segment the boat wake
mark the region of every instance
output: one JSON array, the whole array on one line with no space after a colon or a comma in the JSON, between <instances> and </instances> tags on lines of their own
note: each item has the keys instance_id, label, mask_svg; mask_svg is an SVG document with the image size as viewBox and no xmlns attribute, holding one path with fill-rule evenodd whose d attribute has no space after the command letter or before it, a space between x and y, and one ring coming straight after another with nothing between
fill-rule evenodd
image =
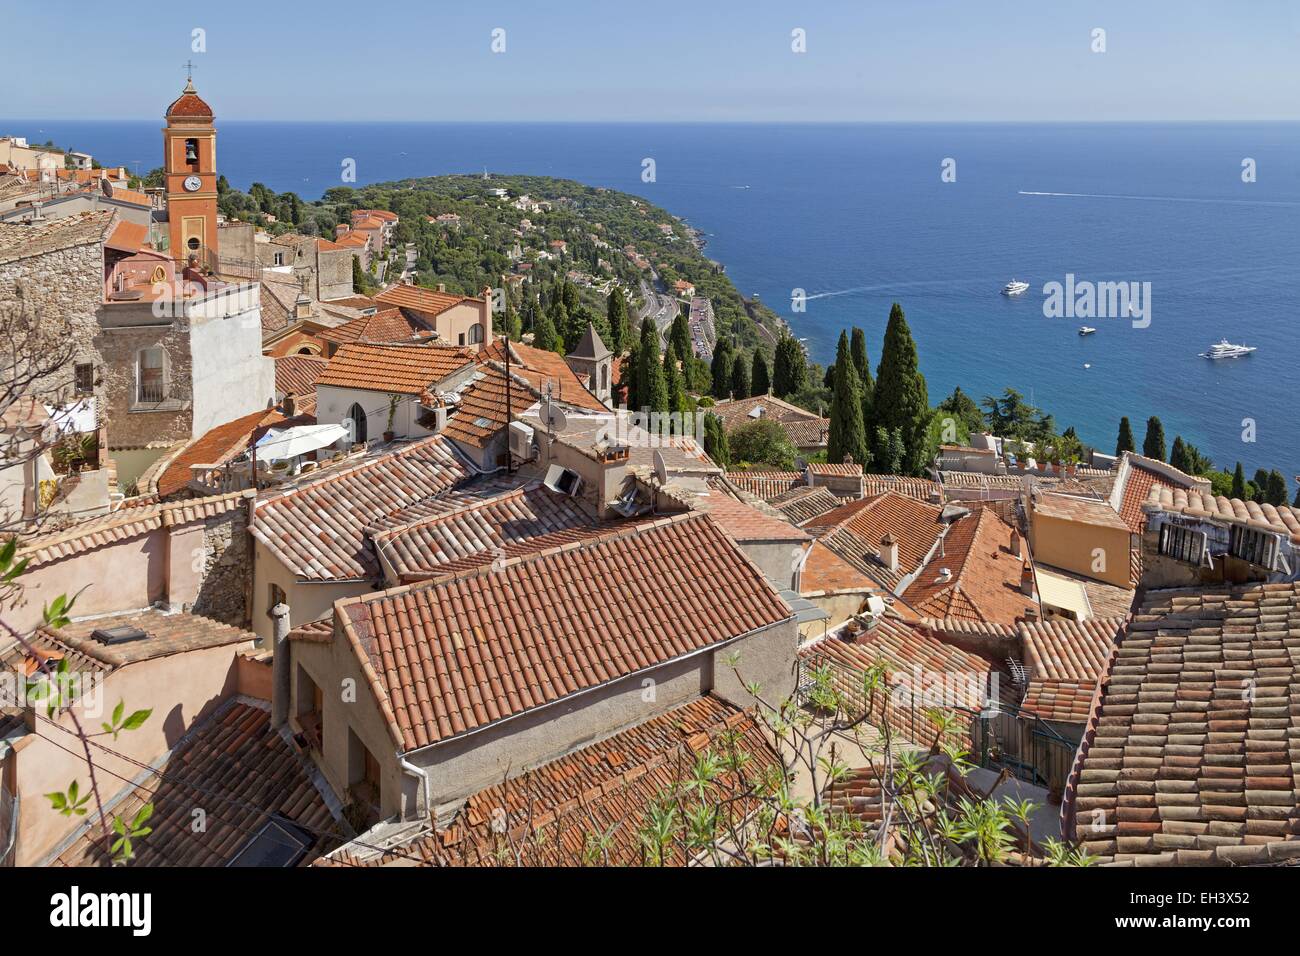
<instances>
[{"instance_id":1,"label":"boat wake","mask_svg":"<svg viewBox=\"0 0 1300 956\"><path fill-rule=\"evenodd\" d=\"M1120 194L1091 194L1064 192L1030 191L1021 190L1017 194L1024 196L1063 198L1078 198L1202 204L1221 204L1259 206L1276 206L1291 207L1300 206L1300 202L1281 200L1245 200L1187 197L1126 195Z\"/></svg>"}]
</instances>

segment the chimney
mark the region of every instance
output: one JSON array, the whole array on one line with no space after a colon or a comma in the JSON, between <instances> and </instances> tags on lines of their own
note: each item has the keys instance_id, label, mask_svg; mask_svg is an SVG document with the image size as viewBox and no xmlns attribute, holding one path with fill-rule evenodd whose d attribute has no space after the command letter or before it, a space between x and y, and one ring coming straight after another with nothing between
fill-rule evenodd
<instances>
[{"instance_id":1,"label":"chimney","mask_svg":"<svg viewBox=\"0 0 1300 956\"><path fill-rule=\"evenodd\" d=\"M336 226L334 231L336 240L350 231L350 227L346 224L341 223Z\"/></svg>"},{"instance_id":2,"label":"chimney","mask_svg":"<svg viewBox=\"0 0 1300 956\"><path fill-rule=\"evenodd\" d=\"M301 320L310 318L312 314L312 309L311 300L304 291L298 295L295 305L295 319Z\"/></svg>"},{"instance_id":3,"label":"chimney","mask_svg":"<svg viewBox=\"0 0 1300 956\"><path fill-rule=\"evenodd\" d=\"M1026 623L1031 624L1037 623L1039 619L1039 611L1037 606L1031 605L1026 608L1023 616Z\"/></svg>"},{"instance_id":4,"label":"chimney","mask_svg":"<svg viewBox=\"0 0 1300 956\"><path fill-rule=\"evenodd\" d=\"M897 540L890 533L886 533L881 539L879 553L880 559L890 571L897 572L899 567L899 557Z\"/></svg>"},{"instance_id":5,"label":"chimney","mask_svg":"<svg viewBox=\"0 0 1300 956\"><path fill-rule=\"evenodd\" d=\"M270 609L269 613L273 620L272 699L272 726L278 728L286 724L289 710L290 686L290 657L287 644L287 639L290 628L290 607L282 601Z\"/></svg>"},{"instance_id":6,"label":"chimney","mask_svg":"<svg viewBox=\"0 0 1300 956\"><path fill-rule=\"evenodd\" d=\"M285 417L290 418L294 417L296 413L296 404L294 396L292 392L287 392L282 403L282 410Z\"/></svg>"},{"instance_id":7,"label":"chimney","mask_svg":"<svg viewBox=\"0 0 1300 956\"><path fill-rule=\"evenodd\" d=\"M1017 530L1012 529L1009 548L1011 554L1019 558L1022 557L1021 539Z\"/></svg>"},{"instance_id":8,"label":"chimney","mask_svg":"<svg viewBox=\"0 0 1300 956\"><path fill-rule=\"evenodd\" d=\"M1034 575L1032 565L1026 562L1022 568L1020 588L1021 593L1032 598L1035 592L1034 582Z\"/></svg>"}]
</instances>

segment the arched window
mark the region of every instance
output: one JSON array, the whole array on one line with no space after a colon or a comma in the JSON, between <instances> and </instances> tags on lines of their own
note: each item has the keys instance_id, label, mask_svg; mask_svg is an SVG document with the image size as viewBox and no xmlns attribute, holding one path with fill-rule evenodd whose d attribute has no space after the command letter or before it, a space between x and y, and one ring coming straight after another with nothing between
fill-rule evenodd
<instances>
[{"instance_id":1,"label":"arched window","mask_svg":"<svg viewBox=\"0 0 1300 956\"><path fill-rule=\"evenodd\" d=\"M606 392L609 388L609 367L606 363L601 366L600 377L600 392Z\"/></svg>"},{"instance_id":2,"label":"arched window","mask_svg":"<svg viewBox=\"0 0 1300 956\"><path fill-rule=\"evenodd\" d=\"M483 330L482 325L476 323L469 328L468 333L468 344L481 344L483 341Z\"/></svg>"},{"instance_id":3,"label":"arched window","mask_svg":"<svg viewBox=\"0 0 1300 956\"><path fill-rule=\"evenodd\" d=\"M365 443L367 439L367 418L364 410L358 403L353 403L348 412L348 422L351 426L352 438L353 443Z\"/></svg>"}]
</instances>

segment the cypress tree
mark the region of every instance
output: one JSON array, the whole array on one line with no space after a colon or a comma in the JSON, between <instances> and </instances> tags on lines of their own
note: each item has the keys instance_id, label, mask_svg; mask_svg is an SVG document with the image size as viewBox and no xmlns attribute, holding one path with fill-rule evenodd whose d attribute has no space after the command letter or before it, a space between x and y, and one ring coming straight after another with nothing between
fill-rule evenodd
<instances>
[{"instance_id":1,"label":"cypress tree","mask_svg":"<svg viewBox=\"0 0 1300 956\"><path fill-rule=\"evenodd\" d=\"M620 287L614 286L607 299L607 320L610 331L610 341L607 345L615 355L620 355L628 344L626 340L628 336L628 316L626 302Z\"/></svg>"},{"instance_id":2,"label":"cypress tree","mask_svg":"<svg viewBox=\"0 0 1300 956\"><path fill-rule=\"evenodd\" d=\"M748 367L742 354L735 354L731 371L730 386L734 399L740 399L750 397L751 391L751 385Z\"/></svg>"},{"instance_id":3,"label":"cypress tree","mask_svg":"<svg viewBox=\"0 0 1300 956\"><path fill-rule=\"evenodd\" d=\"M730 342L724 339L717 342L711 363L711 384L712 394L715 398L724 399L729 396L731 387L732 358Z\"/></svg>"},{"instance_id":4,"label":"cypress tree","mask_svg":"<svg viewBox=\"0 0 1300 956\"><path fill-rule=\"evenodd\" d=\"M569 312L561 299L557 297L552 302L548 312L548 316L555 331L555 341L550 349L562 355L566 353L568 344L565 340L565 335L570 332ZM573 341L572 345L576 346L577 342Z\"/></svg>"},{"instance_id":5,"label":"cypress tree","mask_svg":"<svg viewBox=\"0 0 1300 956\"><path fill-rule=\"evenodd\" d=\"M533 347L547 351L552 351L556 349L558 338L557 332L549 314L538 307L535 312Z\"/></svg>"},{"instance_id":6,"label":"cypress tree","mask_svg":"<svg viewBox=\"0 0 1300 956\"><path fill-rule=\"evenodd\" d=\"M1235 499L1243 500L1247 497L1243 465L1240 461L1237 461L1232 480L1231 493L1231 497Z\"/></svg>"},{"instance_id":7,"label":"cypress tree","mask_svg":"<svg viewBox=\"0 0 1300 956\"><path fill-rule=\"evenodd\" d=\"M765 395L769 393L771 385L767 363L761 351L756 348L753 354L753 359L751 368L750 385L751 394L755 396Z\"/></svg>"},{"instance_id":8,"label":"cypress tree","mask_svg":"<svg viewBox=\"0 0 1300 956\"><path fill-rule=\"evenodd\" d=\"M1265 498L1266 502L1278 506L1284 506L1287 501L1288 490L1285 477L1277 470L1271 470L1268 475L1266 485Z\"/></svg>"},{"instance_id":9,"label":"cypress tree","mask_svg":"<svg viewBox=\"0 0 1300 956\"><path fill-rule=\"evenodd\" d=\"M653 322L647 318L642 325L638 359L640 368L638 375L638 398L653 412L669 412L669 395L659 352L658 333Z\"/></svg>"},{"instance_id":10,"label":"cypress tree","mask_svg":"<svg viewBox=\"0 0 1300 956\"><path fill-rule=\"evenodd\" d=\"M1188 474L1191 471L1185 446L1180 435L1176 435L1171 450L1169 462L1173 467Z\"/></svg>"},{"instance_id":11,"label":"cypress tree","mask_svg":"<svg viewBox=\"0 0 1300 956\"><path fill-rule=\"evenodd\" d=\"M865 427L862 418L862 403L861 390L854 364L850 356L848 335L843 330L838 343L828 435L827 462L837 464L842 462L847 454L856 462L864 465L868 462Z\"/></svg>"},{"instance_id":12,"label":"cypress tree","mask_svg":"<svg viewBox=\"0 0 1300 956\"><path fill-rule=\"evenodd\" d=\"M638 340L633 339L630 344L630 349L622 364L621 369L620 385L624 392L623 401L627 410L634 411L641 409L639 386L640 362L640 346Z\"/></svg>"},{"instance_id":13,"label":"cypress tree","mask_svg":"<svg viewBox=\"0 0 1300 956\"><path fill-rule=\"evenodd\" d=\"M1125 415L1120 421L1115 453L1118 458L1125 452L1136 452L1136 447L1130 423L1128 418Z\"/></svg>"},{"instance_id":14,"label":"cypress tree","mask_svg":"<svg viewBox=\"0 0 1300 956\"><path fill-rule=\"evenodd\" d=\"M775 352L773 379L773 390L777 397L784 398L799 391L804 387L807 376L807 365L803 350L795 339L790 334L784 334L778 343Z\"/></svg>"},{"instance_id":15,"label":"cypress tree","mask_svg":"<svg viewBox=\"0 0 1300 956\"><path fill-rule=\"evenodd\" d=\"M664 356L663 371L666 391L668 398L667 411L672 412L684 413L688 410L684 391L682 375L678 368L676 345L670 341L668 348Z\"/></svg>"},{"instance_id":16,"label":"cypress tree","mask_svg":"<svg viewBox=\"0 0 1300 956\"><path fill-rule=\"evenodd\" d=\"M1263 469L1258 469L1255 473L1253 479L1254 491L1252 497L1254 501L1261 504L1266 502L1267 498L1267 488L1269 477L1268 472Z\"/></svg>"},{"instance_id":17,"label":"cypress tree","mask_svg":"<svg viewBox=\"0 0 1300 956\"><path fill-rule=\"evenodd\" d=\"M688 359L693 356L694 350L687 317L685 313L679 311L672 324L669 335L669 340L675 348L676 353L685 369Z\"/></svg>"},{"instance_id":18,"label":"cypress tree","mask_svg":"<svg viewBox=\"0 0 1300 956\"><path fill-rule=\"evenodd\" d=\"M874 387L865 340L865 335L862 329L854 327L851 334L850 351L863 395L863 414L864 424L870 435L872 418L872 405L874 398Z\"/></svg>"},{"instance_id":19,"label":"cypress tree","mask_svg":"<svg viewBox=\"0 0 1300 956\"><path fill-rule=\"evenodd\" d=\"M871 405L873 427L884 427L888 432L898 428L905 447L902 470L907 473L917 473L923 467L931 416L925 379L919 370L916 347L900 304L893 303L884 339L881 360Z\"/></svg>"},{"instance_id":20,"label":"cypress tree","mask_svg":"<svg viewBox=\"0 0 1300 956\"><path fill-rule=\"evenodd\" d=\"M1162 424L1159 418L1152 415L1148 420L1143 449L1144 456L1161 461L1166 461L1166 443Z\"/></svg>"},{"instance_id":21,"label":"cypress tree","mask_svg":"<svg viewBox=\"0 0 1300 956\"><path fill-rule=\"evenodd\" d=\"M715 463L724 468L730 464L730 456L728 438L722 422L718 416L708 412L704 419L704 443L706 453L713 459Z\"/></svg>"}]
</instances>

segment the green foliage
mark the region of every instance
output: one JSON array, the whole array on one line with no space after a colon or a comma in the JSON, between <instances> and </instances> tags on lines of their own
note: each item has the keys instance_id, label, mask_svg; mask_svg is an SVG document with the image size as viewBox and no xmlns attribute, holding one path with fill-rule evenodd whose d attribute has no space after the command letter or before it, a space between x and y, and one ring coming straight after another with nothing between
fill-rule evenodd
<instances>
[{"instance_id":1,"label":"green foliage","mask_svg":"<svg viewBox=\"0 0 1300 956\"><path fill-rule=\"evenodd\" d=\"M710 366L712 395L716 398L723 399L729 398L731 393L731 377L733 361L733 356L729 341L722 339L717 343Z\"/></svg>"},{"instance_id":2,"label":"green foliage","mask_svg":"<svg viewBox=\"0 0 1300 956\"><path fill-rule=\"evenodd\" d=\"M43 795L50 800L52 808L60 814L66 816L84 816L89 812L86 806L91 797L90 793L81 793L79 783L74 779L70 784L66 792L51 792Z\"/></svg>"},{"instance_id":3,"label":"green foliage","mask_svg":"<svg viewBox=\"0 0 1300 956\"><path fill-rule=\"evenodd\" d=\"M113 830L116 836L110 848L117 862L127 862L134 858L133 841L140 839L152 832L152 828L145 825L152 815L154 809L152 803L145 803L128 824L120 815L113 818Z\"/></svg>"},{"instance_id":4,"label":"green foliage","mask_svg":"<svg viewBox=\"0 0 1300 956\"><path fill-rule=\"evenodd\" d=\"M761 351L756 349L753 354L750 378L750 393L755 396L768 394L771 388L770 378L767 363Z\"/></svg>"},{"instance_id":5,"label":"green foliage","mask_svg":"<svg viewBox=\"0 0 1300 956\"><path fill-rule=\"evenodd\" d=\"M1124 416L1120 421L1116 445L1115 455L1118 457L1125 452L1136 452L1135 442L1131 426L1128 417Z\"/></svg>"},{"instance_id":6,"label":"green foliage","mask_svg":"<svg viewBox=\"0 0 1300 956\"><path fill-rule=\"evenodd\" d=\"M1282 473L1277 470L1269 470L1264 488L1264 501L1277 507L1287 505L1288 495L1288 488L1286 480Z\"/></svg>"},{"instance_id":7,"label":"green foliage","mask_svg":"<svg viewBox=\"0 0 1300 956\"><path fill-rule=\"evenodd\" d=\"M786 399L804 389L807 378L807 363L803 348L790 334L784 333L776 345L772 383L773 392L778 398Z\"/></svg>"},{"instance_id":8,"label":"green foliage","mask_svg":"<svg viewBox=\"0 0 1300 956\"><path fill-rule=\"evenodd\" d=\"M850 352L858 377L859 383L863 396L863 413L864 423L870 429L873 418L872 407L874 399L874 383L870 367L864 332L861 328L853 327L851 335Z\"/></svg>"},{"instance_id":9,"label":"green foliage","mask_svg":"<svg viewBox=\"0 0 1300 956\"><path fill-rule=\"evenodd\" d=\"M721 420L717 415L709 413L704 415L703 426L705 451L715 463L724 468L730 466L731 460L728 436Z\"/></svg>"},{"instance_id":10,"label":"green foliage","mask_svg":"<svg viewBox=\"0 0 1300 956\"><path fill-rule=\"evenodd\" d=\"M1162 424L1158 417L1153 416L1148 419L1146 432L1143 447L1143 456L1161 461L1166 461L1166 442Z\"/></svg>"},{"instance_id":11,"label":"green foliage","mask_svg":"<svg viewBox=\"0 0 1300 956\"><path fill-rule=\"evenodd\" d=\"M668 412L670 398L659 353L659 336L652 319L646 318L642 324L637 356L638 366L636 389L637 398L641 408L648 408L653 412Z\"/></svg>"},{"instance_id":12,"label":"green foliage","mask_svg":"<svg viewBox=\"0 0 1300 956\"><path fill-rule=\"evenodd\" d=\"M865 427L862 416L862 397L856 369L849 353L849 342L847 334L842 331L839 339L829 420L827 458L829 462L839 464L849 455L853 461L865 466L870 459L867 447Z\"/></svg>"},{"instance_id":13,"label":"green foliage","mask_svg":"<svg viewBox=\"0 0 1300 956\"><path fill-rule=\"evenodd\" d=\"M793 469L797 455L797 450L779 423L769 418L761 418L737 427L727 436L730 456L733 461L751 464L764 464L780 470Z\"/></svg>"},{"instance_id":14,"label":"green foliage","mask_svg":"<svg viewBox=\"0 0 1300 956\"><path fill-rule=\"evenodd\" d=\"M926 463L924 459L931 416L925 379L919 370L917 352L901 306L894 302L888 321L872 403L872 428L882 426L889 430L899 429L907 449L901 469L908 474L918 474Z\"/></svg>"},{"instance_id":15,"label":"green foliage","mask_svg":"<svg viewBox=\"0 0 1300 956\"><path fill-rule=\"evenodd\" d=\"M1232 479L1230 498L1245 500L1249 497L1247 493L1243 465L1239 460L1236 464Z\"/></svg>"},{"instance_id":16,"label":"green foliage","mask_svg":"<svg viewBox=\"0 0 1300 956\"><path fill-rule=\"evenodd\" d=\"M113 736L116 741L122 731L139 729L152 713L152 709L137 710L128 715L124 715L125 702L120 699L111 716L111 720L101 725L104 732Z\"/></svg>"},{"instance_id":17,"label":"green foliage","mask_svg":"<svg viewBox=\"0 0 1300 956\"><path fill-rule=\"evenodd\" d=\"M627 340L629 332L629 320L626 302L622 289L616 285L610 292L607 298L606 320L610 331L610 336L607 345L615 355L621 355L627 345Z\"/></svg>"},{"instance_id":18,"label":"green foliage","mask_svg":"<svg viewBox=\"0 0 1300 956\"><path fill-rule=\"evenodd\" d=\"M730 379L730 386L732 397L736 399L748 398L752 394L749 368L743 354L735 354L733 361Z\"/></svg>"},{"instance_id":19,"label":"green foliage","mask_svg":"<svg viewBox=\"0 0 1300 956\"><path fill-rule=\"evenodd\" d=\"M550 315L539 308L535 314L532 346L545 351L556 351L560 344L560 339L554 323Z\"/></svg>"},{"instance_id":20,"label":"green foliage","mask_svg":"<svg viewBox=\"0 0 1300 956\"><path fill-rule=\"evenodd\" d=\"M964 426L967 435L981 431L984 426L983 415L977 403L958 386L948 398L944 399L937 408L938 411L953 418L958 426ZM959 427L957 437L948 442L959 440L961 428Z\"/></svg>"}]
</instances>

